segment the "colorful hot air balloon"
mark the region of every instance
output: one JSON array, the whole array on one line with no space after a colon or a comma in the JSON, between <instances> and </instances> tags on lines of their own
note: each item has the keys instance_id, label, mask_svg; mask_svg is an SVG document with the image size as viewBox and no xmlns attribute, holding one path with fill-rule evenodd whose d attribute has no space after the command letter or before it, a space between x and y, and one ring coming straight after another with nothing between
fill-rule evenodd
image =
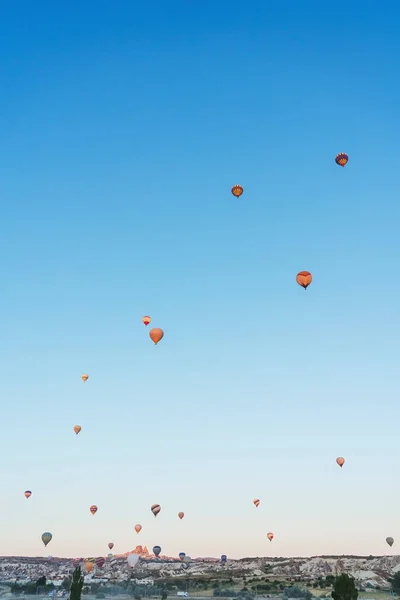
<instances>
[{"instance_id":1,"label":"colorful hot air balloon","mask_svg":"<svg viewBox=\"0 0 400 600\"><path fill-rule=\"evenodd\" d=\"M299 285L305 289L309 286L312 281L312 276L310 272L306 271L302 271L298 273L296 277L296 281Z\"/></svg>"},{"instance_id":2,"label":"colorful hot air balloon","mask_svg":"<svg viewBox=\"0 0 400 600\"><path fill-rule=\"evenodd\" d=\"M260 500L258 499L254 499L253 502L256 507L258 507L260 504Z\"/></svg>"},{"instance_id":3,"label":"colorful hot air balloon","mask_svg":"<svg viewBox=\"0 0 400 600\"><path fill-rule=\"evenodd\" d=\"M75 425L74 428L73 428L76 435L80 433L81 429L81 426L77 425Z\"/></svg>"},{"instance_id":4,"label":"colorful hot air balloon","mask_svg":"<svg viewBox=\"0 0 400 600\"><path fill-rule=\"evenodd\" d=\"M336 463L341 467L343 467L344 463L345 463L345 459L343 457L339 457L336 459Z\"/></svg>"},{"instance_id":5,"label":"colorful hot air balloon","mask_svg":"<svg viewBox=\"0 0 400 600\"><path fill-rule=\"evenodd\" d=\"M342 152L338 154L337 154L335 158L335 162L340 166L344 167L347 164L348 160L348 156L346 153Z\"/></svg>"},{"instance_id":6,"label":"colorful hot air balloon","mask_svg":"<svg viewBox=\"0 0 400 600\"><path fill-rule=\"evenodd\" d=\"M108 545L109 549L112 550L114 546L114 543L110 542Z\"/></svg>"},{"instance_id":7,"label":"colorful hot air balloon","mask_svg":"<svg viewBox=\"0 0 400 600\"><path fill-rule=\"evenodd\" d=\"M98 509L99 508L95 505L92 505L90 508L90 513L91 511L92 515L95 515Z\"/></svg>"},{"instance_id":8,"label":"colorful hot air balloon","mask_svg":"<svg viewBox=\"0 0 400 600\"><path fill-rule=\"evenodd\" d=\"M155 504L151 506L151 510L155 517L158 515L161 509L161 506L159 504Z\"/></svg>"},{"instance_id":9,"label":"colorful hot air balloon","mask_svg":"<svg viewBox=\"0 0 400 600\"><path fill-rule=\"evenodd\" d=\"M184 512L179 512L178 515L179 519L183 519L184 515Z\"/></svg>"},{"instance_id":10,"label":"colorful hot air balloon","mask_svg":"<svg viewBox=\"0 0 400 600\"><path fill-rule=\"evenodd\" d=\"M86 382L88 380L89 376L86 374L82 374L82 376L81 377L84 382Z\"/></svg>"},{"instance_id":11,"label":"colorful hot air balloon","mask_svg":"<svg viewBox=\"0 0 400 600\"><path fill-rule=\"evenodd\" d=\"M42 541L46 547L48 544L52 539L52 534L49 532L44 532L41 537Z\"/></svg>"},{"instance_id":12,"label":"colorful hot air balloon","mask_svg":"<svg viewBox=\"0 0 400 600\"><path fill-rule=\"evenodd\" d=\"M270 540L268 541L272 541L273 537L274 539L274 534L270 532L268 533L267 534L267 538Z\"/></svg>"},{"instance_id":13,"label":"colorful hot air balloon","mask_svg":"<svg viewBox=\"0 0 400 600\"><path fill-rule=\"evenodd\" d=\"M142 318L142 322L143 322L145 326L148 326L151 321L151 318L149 316L145 316Z\"/></svg>"},{"instance_id":14,"label":"colorful hot air balloon","mask_svg":"<svg viewBox=\"0 0 400 600\"><path fill-rule=\"evenodd\" d=\"M133 554L129 554L127 558L128 565L132 568L134 568L139 560L139 556L137 554L131 553Z\"/></svg>"},{"instance_id":15,"label":"colorful hot air balloon","mask_svg":"<svg viewBox=\"0 0 400 600\"><path fill-rule=\"evenodd\" d=\"M101 569L104 565L105 564L105 560L104 557L97 557L95 563L96 561L96 566Z\"/></svg>"},{"instance_id":16,"label":"colorful hot air balloon","mask_svg":"<svg viewBox=\"0 0 400 600\"><path fill-rule=\"evenodd\" d=\"M241 196L243 193L243 187L237 184L233 186L231 190L232 194L237 198Z\"/></svg>"},{"instance_id":17,"label":"colorful hot air balloon","mask_svg":"<svg viewBox=\"0 0 400 600\"><path fill-rule=\"evenodd\" d=\"M93 570L94 566L93 562L89 561L88 560L85 564L85 568L87 573L91 572Z\"/></svg>"},{"instance_id":18,"label":"colorful hot air balloon","mask_svg":"<svg viewBox=\"0 0 400 600\"><path fill-rule=\"evenodd\" d=\"M180 552L182 553L179 553L179 558L182 562L183 561L186 555L184 552Z\"/></svg>"},{"instance_id":19,"label":"colorful hot air balloon","mask_svg":"<svg viewBox=\"0 0 400 600\"><path fill-rule=\"evenodd\" d=\"M392 537L387 537L386 540L387 544L391 547L392 547L394 542L394 538Z\"/></svg>"},{"instance_id":20,"label":"colorful hot air balloon","mask_svg":"<svg viewBox=\"0 0 400 600\"><path fill-rule=\"evenodd\" d=\"M164 334L163 330L159 328L154 328L150 330L149 335L156 346L162 338L163 338Z\"/></svg>"},{"instance_id":21,"label":"colorful hot air balloon","mask_svg":"<svg viewBox=\"0 0 400 600\"><path fill-rule=\"evenodd\" d=\"M161 547L157 545L153 547L153 552L156 557L158 557L160 555L161 551Z\"/></svg>"},{"instance_id":22,"label":"colorful hot air balloon","mask_svg":"<svg viewBox=\"0 0 400 600\"><path fill-rule=\"evenodd\" d=\"M134 528L137 534L139 534L142 529L142 526L140 524L136 524Z\"/></svg>"},{"instance_id":23,"label":"colorful hot air balloon","mask_svg":"<svg viewBox=\"0 0 400 600\"><path fill-rule=\"evenodd\" d=\"M29 490L26 490L24 493L25 497L28 499L32 494L33 493Z\"/></svg>"}]
</instances>

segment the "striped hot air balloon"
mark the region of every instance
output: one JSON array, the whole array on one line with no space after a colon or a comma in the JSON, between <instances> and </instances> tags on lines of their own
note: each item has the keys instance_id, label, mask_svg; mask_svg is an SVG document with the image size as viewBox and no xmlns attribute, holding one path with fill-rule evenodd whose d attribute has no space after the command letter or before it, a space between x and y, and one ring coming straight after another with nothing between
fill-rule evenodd
<instances>
[{"instance_id":1,"label":"striped hot air balloon","mask_svg":"<svg viewBox=\"0 0 400 600\"><path fill-rule=\"evenodd\" d=\"M95 505L92 505L90 508L90 513L91 511L92 515L95 515L98 509L99 508Z\"/></svg>"},{"instance_id":2,"label":"striped hot air balloon","mask_svg":"<svg viewBox=\"0 0 400 600\"><path fill-rule=\"evenodd\" d=\"M237 184L233 186L231 190L232 194L237 198L241 196L243 193L243 187L240 185Z\"/></svg>"},{"instance_id":3,"label":"striped hot air balloon","mask_svg":"<svg viewBox=\"0 0 400 600\"><path fill-rule=\"evenodd\" d=\"M24 493L25 497L28 499L32 494L33 493L29 490L26 490Z\"/></svg>"},{"instance_id":4,"label":"striped hot air balloon","mask_svg":"<svg viewBox=\"0 0 400 600\"><path fill-rule=\"evenodd\" d=\"M258 499L254 499L253 502L256 507L258 507L260 504L260 500Z\"/></svg>"},{"instance_id":5,"label":"striped hot air balloon","mask_svg":"<svg viewBox=\"0 0 400 600\"><path fill-rule=\"evenodd\" d=\"M150 316L145 316L142 318L142 322L143 322L145 326L148 326L151 321L151 320Z\"/></svg>"},{"instance_id":6,"label":"striped hot air balloon","mask_svg":"<svg viewBox=\"0 0 400 600\"><path fill-rule=\"evenodd\" d=\"M343 152L336 154L335 160L336 164L337 164L342 167L344 167L347 163L349 158L347 154Z\"/></svg>"},{"instance_id":7,"label":"striped hot air balloon","mask_svg":"<svg viewBox=\"0 0 400 600\"><path fill-rule=\"evenodd\" d=\"M159 504L155 504L151 506L151 510L154 516L156 517L159 513L161 509L161 506Z\"/></svg>"}]
</instances>

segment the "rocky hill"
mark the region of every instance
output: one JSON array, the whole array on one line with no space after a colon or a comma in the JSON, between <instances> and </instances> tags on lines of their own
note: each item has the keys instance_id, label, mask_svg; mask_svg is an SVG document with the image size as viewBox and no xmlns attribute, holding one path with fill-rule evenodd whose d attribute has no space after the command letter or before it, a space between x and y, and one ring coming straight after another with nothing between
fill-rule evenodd
<instances>
[{"instance_id":1,"label":"rocky hill","mask_svg":"<svg viewBox=\"0 0 400 600\"><path fill-rule=\"evenodd\" d=\"M147 548L139 546L132 551L109 559L101 569L96 567L88 577L112 581L126 580L130 575L130 569L127 564L126 556L132 552L140 555L140 560L134 570L143 577L148 577L154 580L165 579L176 580L184 577L193 579L228 579L239 580L244 578L248 580L295 582L311 583L329 575L335 575L346 572L354 577L361 588L375 588L390 589L390 579L400 568L400 556L363 557L359 556L318 556L306 558L297 557L291 558L249 558L228 560L224 567L217 558L194 558L188 565L184 564L176 557L161 556L157 558L148 552ZM49 580L57 581L68 575L77 559L28 557L0 557L0 580L4 582L22 578L33 579L45 574Z\"/></svg>"}]
</instances>

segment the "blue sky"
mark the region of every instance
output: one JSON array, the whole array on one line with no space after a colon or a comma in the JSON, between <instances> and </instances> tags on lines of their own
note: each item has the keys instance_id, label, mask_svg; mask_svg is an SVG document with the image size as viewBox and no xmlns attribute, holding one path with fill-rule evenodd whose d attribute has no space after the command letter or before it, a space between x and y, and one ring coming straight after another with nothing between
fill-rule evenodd
<instances>
[{"instance_id":1,"label":"blue sky","mask_svg":"<svg viewBox=\"0 0 400 600\"><path fill-rule=\"evenodd\" d=\"M322 6L320 1L187 2L69 1L68 9L55 2L25 0L0 7L0 239L1 263L0 395L2 399L2 474L0 554L81 556L105 554L110 540L118 554L141 544L158 545L169 555L283 556L337 553L390 554L385 537L400 538L398 511L399 328L399 117L400 9L394 1L383 7L368 1ZM146 314L166 333L156 348L140 319ZM297 271L311 270L314 281L306 293L295 283ZM347 168L337 167L333 157L342 150L350 154ZM237 201L229 191L236 182L244 186L244 195ZM39 537L50 530L54 539L45 550ZM149 510L154 502L163 507L156 520ZM334 462L340 454L347 460L342 470ZM88 510L92 503L100 507L94 518ZM133 529L136 522L144 526L138 537ZM79 378L84 371L91 377L85 385ZM22 494L28 487L34 493L28 501ZM271 544L264 535L270 530L276 535ZM77 437L72 428L78 422L83 430ZM251 502L256 496L262 500L257 510Z\"/></svg>"}]
</instances>

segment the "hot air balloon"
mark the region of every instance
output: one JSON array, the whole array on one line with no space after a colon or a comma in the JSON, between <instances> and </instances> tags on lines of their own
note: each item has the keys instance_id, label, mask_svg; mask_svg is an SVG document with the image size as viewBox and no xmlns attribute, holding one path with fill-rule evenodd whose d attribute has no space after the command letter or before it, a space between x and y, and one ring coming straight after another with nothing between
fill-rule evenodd
<instances>
[{"instance_id":1,"label":"hot air balloon","mask_svg":"<svg viewBox=\"0 0 400 600\"><path fill-rule=\"evenodd\" d=\"M97 557L95 563L96 561L96 565L98 568L102 568L103 567L105 563L105 559L102 557Z\"/></svg>"},{"instance_id":2,"label":"hot air balloon","mask_svg":"<svg viewBox=\"0 0 400 600\"><path fill-rule=\"evenodd\" d=\"M161 551L161 547L157 545L153 547L153 552L156 557L158 557L160 555Z\"/></svg>"},{"instance_id":3,"label":"hot air balloon","mask_svg":"<svg viewBox=\"0 0 400 600\"><path fill-rule=\"evenodd\" d=\"M258 507L260 503L260 500L258 499L254 499L253 502L256 507Z\"/></svg>"},{"instance_id":4,"label":"hot air balloon","mask_svg":"<svg viewBox=\"0 0 400 600\"><path fill-rule=\"evenodd\" d=\"M81 377L84 382L86 382L87 381L89 377L88 374L82 374L82 376Z\"/></svg>"},{"instance_id":5,"label":"hot air balloon","mask_svg":"<svg viewBox=\"0 0 400 600\"><path fill-rule=\"evenodd\" d=\"M132 568L134 568L139 560L139 556L137 554L131 553L133 554L129 554L127 558L128 565Z\"/></svg>"},{"instance_id":6,"label":"hot air balloon","mask_svg":"<svg viewBox=\"0 0 400 600\"><path fill-rule=\"evenodd\" d=\"M95 515L98 509L99 508L95 505L92 505L90 508L90 513L91 511L92 515Z\"/></svg>"},{"instance_id":7,"label":"hot air balloon","mask_svg":"<svg viewBox=\"0 0 400 600\"><path fill-rule=\"evenodd\" d=\"M267 534L267 538L270 540L268 541L272 541L273 537L274 539L274 534L270 532L268 533Z\"/></svg>"},{"instance_id":8,"label":"hot air balloon","mask_svg":"<svg viewBox=\"0 0 400 600\"><path fill-rule=\"evenodd\" d=\"M224 564L227 560L227 555L223 554L222 556L221 554L221 564Z\"/></svg>"},{"instance_id":9,"label":"hot air balloon","mask_svg":"<svg viewBox=\"0 0 400 600\"><path fill-rule=\"evenodd\" d=\"M184 515L184 512L179 512L178 515L179 519L183 519Z\"/></svg>"},{"instance_id":10,"label":"hot air balloon","mask_svg":"<svg viewBox=\"0 0 400 600\"><path fill-rule=\"evenodd\" d=\"M345 463L345 459L343 457L339 457L336 459L336 463L341 467L343 467L344 463Z\"/></svg>"},{"instance_id":11,"label":"hot air balloon","mask_svg":"<svg viewBox=\"0 0 400 600\"><path fill-rule=\"evenodd\" d=\"M149 316L145 316L142 318L142 322L143 322L145 326L149 326L147 325L151 322L151 318Z\"/></svg>"},{"instance_id":12,"label":"hot air balloon","mask_svg":"<svg viewBox=\"0 0 400 600\"><path fill-rule=\"evenodd\" d=\"M297 283L306 290L312 281L312 276L310 272L306 271L302 271L297 274L296 279Z\"/></svg>"},{"instance_id":13,"label":"hot air balloon","mask_svg":"<svg viewBox=\"0 0 400 600\"><path fill-rule=\"evenodd\" d=\"M53 556L49 555L48 557L48 561L51 562L53 560Z\"/></svg>"},{"instance_id":14,"label":"hot air balloon","mask_svg":"<svg viewBox=\"0 0 400 600\"><path fill-rule=\"evenodd\" d=\"M151 510L155 517L158 515L161 509L161 506L159 504L155 504L151 506Z\"/></svg>"},{"instance_id":15,"label":"hot air balloon","mask_svg":"<svg viewBox=\"0 0 400 600\"><path fill-rule=\"evenodd\" d=\"M93 562L89 561L88 560L85 564L85 568L87 573L91 572L93 570L94 566Z\"/></svg>"},{"instance_id":16,"label":"hot air balloon","mask_svg":"<svg viewBox=\"0 0 400 600\"><path fill-rule=\"evenodd\" d=\"M114 543L110 542L108 545L109 549L112 550L114 546Z\"/></svg>"},{"instance_id":17,"label":"hot air balloon","mask_svg":"<svg viewBox=\"0 0 400 600\"><path fill-rule=\"evenodd\" d=\"M186 565L190 565L189 564L191 561L192 560L190 556L186 555L185 554L184 561L183 561Z\"/></svg>"},{"instance_id":18,"label":"hot air balloon","mask_svg":"<svg viewBox=\"0 0 400 600\"><path fill-rule=\"evenodd\" d=\"M394 538L392 537L387 537L386 540L387 544L391 547L392 547L394 542Z\"/></svg>"},{"instance_id":19,"label":"hot air balloon","mask_svg":"<svg viewBox=\"0 0 400 600\"><path fill-rule=\"evenodd\" d=\"M154 328L150 330L149 335L156 346L162 338L163 338L164 334L163 330L159 328Z\"/></svg>"},{"instance_id":20,"label":"hot air balloon","mask_svg":"<svg viewBox=\"0 0 400 600\"><path fill-rule=\"evenodd\" d=\"M346 153L342 152L338 154L337 154L335 158L335 162L340 166L344 167L347 164L348 160L348 156Z\"/></svg>"},{"instance_id":21,"label":"hot air balloon","mask_svg":"<svg viewBox=\"0 0 400 600\"><path fill-rule=\"evenodd\" d=\"M41 537L42 541L46 547L48 544L52 539L52 534L49 532L44 532Z\"/></svg>"},{"instance_id":22,"label":"hot air balloon","mask_svg":"<svg viewBox=\"0 0 400 600\"><path fill-rule=\"evenodd\" d=\"M139 534L142 528L143 527L139 524L136 524L134 528L137 534Z\"/></svg>"},{"instance_id":23,"label":"hot air balloon","mask_svg":"<svg viewBox=\"0 0 400 600\"><path fill-rule=\"evenodd\" d=\"M24 493L25 497L28 499L32 494L33 493L29 490L26 490Z\"/></svg>"},{"instance_id":24,"label":"hot air balloon","mask_svg":"<svg viewBox=\"0 0 400 600\"><path fill-rule=\"evenodd\" d=\"M237 198L241 196L243 193L243 187L237 184L233 186L231 190L232 194Z\"/></svg>"},{"instance_id":25,"label":"hot air balloon","mask_svg":"<svg viewBox=\"0 0 400 600\"><path fill-rule=\"evenodd\" d=\"M75 425L74 428L73 428L76 435L80 433L81 429L81 426L77 425Z\"/></svg>"},{"instance_id":26,"label":"hot air balloon","mask_svg":"<svg viewBox=\"0 0 400 600\"><path fill-rule=\"evenodd\" d=\"M107 556L109 560L110 558L110 561L113 557L113 554L111 553L110 552Z\"/></svg>"},{"instance_id":27,"label":"hot air balloon","mask_svg":"<svg viewBox=\"0 0 400 600\"><path fill-rule=\"evenodd\" d=\"M186 555L184 552L180 552L182 553L179 553L179 558L182 562L183 561Z\"/></svg>"}]
</instances>

